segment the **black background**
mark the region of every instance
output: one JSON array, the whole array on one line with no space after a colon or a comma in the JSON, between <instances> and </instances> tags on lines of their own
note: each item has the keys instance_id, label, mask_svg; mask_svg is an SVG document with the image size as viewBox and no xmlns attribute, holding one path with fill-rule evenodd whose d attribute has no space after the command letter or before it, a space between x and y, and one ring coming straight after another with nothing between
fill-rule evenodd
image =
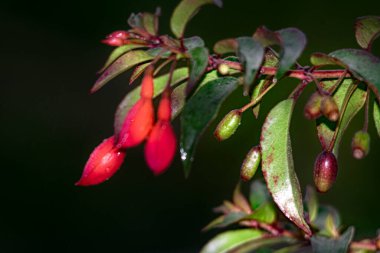
<instances>
[{"instance_id":1,"label":"black background","mask_svg":"<svg viewBox=\"0 0 380 253\"><path fill-rule=\"evenodd\" d=\"M156 6L162 6L161 34L169 33L169 17L178 1L142 1L115 0L101 2L87 1L52 1L48 2L16 1L0 3L0 65L1 172L0 177L0 252L196 252L214 233L201 233L200 229L213 217L212 208L229 198L238 179L240 164L249 148L258 142L261 123L271 107L290 93L297 83L291 80L278 86L265 101L259 120L254 120L251 114L244 115L244 123L232 139L219 144L212 136L213 124L201 141L190 178L185 181L178 155L174 164L166 174L155 178L145 165L141 147L129 150L124 166L111 180L97 187L79 188L74 186L91 151L105 138L112 134L113 115L117 105L129 88L127 84L128 74L123 75L110 82L105 88L91 96L88 92L96 78L96 73L112 49L99 42L106 34L119 29L127 29L126 20L131 12L154 11ZM329 52L339 48L357 47L353 32L353 24L356 17L366 15L379 15L379 5L374 1L364 0L351 4L340 1L277 1L225 0L223 9L208 5L191 21L187 30L188 36L198 35L204 38L209 49L218 39L252 34L257 27L264 24L273 30L294 26L304 31L308 38L308 44L300 63L308 64L308 55L316 51ZM339 158L340 174L337 183L330 192L321 197L322 202L330 202L340 209L344 225L356 224L358 237L373 236L380 225L379 186L380 170L379 141L371 120L372 150L368 158L362 161L354 160L350 154L350 140L353 133L362 127L363 115L361 111L345 134ZM302 108L308 96L304 94L298 103L291 129L296 167L302 186L312 183L312 169L315 157L320 151L313 122L305 120L302 115ZM247 102L239 90L228 100L219 116ZM380 46L378 41L374 46L374 52L379 56ZM312 87L305 91L310 94Z\"/></svg>"}]
</instances>

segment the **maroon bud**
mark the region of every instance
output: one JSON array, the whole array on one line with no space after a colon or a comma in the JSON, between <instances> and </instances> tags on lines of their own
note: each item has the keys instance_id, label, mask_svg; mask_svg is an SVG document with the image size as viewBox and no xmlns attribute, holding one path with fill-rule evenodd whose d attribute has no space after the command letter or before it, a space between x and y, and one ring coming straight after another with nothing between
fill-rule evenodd
<instances>
[{"instance_id":1,"label":"maroon bud","mask_svg":"<svg viewBox=\"0 0 380 253\"><path fill-rule=\"evenodd\" d=\"M314 182L317 189L320 193L326 192L331 188L334 183L336 179L338 170L338 166L337 161L333 153L327 151L323 151L323 152L319 154L315 162L314 167Z\"/></svg>"},{"instance_id":2,"label":"maroon bud","mask_svg":"<svg viewBox=\"0 0 380 253\"><path fill-rule=\"evenodd\" d=\"M313 120L321 116L322 112L321 111L321 104L322 96L318 93L320 92L316 92L312 94L304 108L304 114L307 119L312 120Z\"/></svg>"},{"instance_id":3,"label":"maroon bud","mask_svg":"<svg viewBox=\"0 0 380 253\"><path fill-rule=\"evenodd\" d=\"M338 106L335 101L333 97L329 96L324 96L321 101L321 110L324 116L330 120L331 121L337 121L339 118L339 110Z\"/></svg>"}]
</instances>

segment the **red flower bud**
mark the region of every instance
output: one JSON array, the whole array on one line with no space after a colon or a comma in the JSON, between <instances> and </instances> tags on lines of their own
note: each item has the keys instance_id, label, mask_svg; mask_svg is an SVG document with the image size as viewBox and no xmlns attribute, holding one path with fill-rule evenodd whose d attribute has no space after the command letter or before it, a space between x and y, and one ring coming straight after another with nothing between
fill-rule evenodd
<instances>
[{"instance_id":1,"label":"red flower bud","mask_svg":"<svg viewBox=\"0 0 380 253\"><path fill-rule=\"evenodd\" d=\"M337 161L333 153L325 151L323 151L323 152L319 154L315 162L314 169L314 180L316 187L319 192L326 192L331 188L335 181L337 176L338 170L338 166Z\"/></svg>"},{"instance_id":2,"label":"red flower bud","mask_svg":"<svg viewBox=\"0 0 380 253\"><path fill-rule=\"evenodd\" d=\"M115 31L108 35L107 36L106 38L117 38L125 40L125 39L129 38L129 34L128 31L120 30L116 31Z\"/></svg>"},{"instance_id":3,"label":"red flower bud","mask_svg":"<svg viewBox=\"0 0 380 253\"><path fill-rule=\"evenodd\" d=\"M107 38L101 41L101 42L107 45L112 46L120 46L124 45L124 42L125 40L118 38Z\"/></svg>"},{"instance_id":4,"label":"red flower bud","mask_svg":"<svg viewBox=\"0 0 380 253\"><path fill-rule=\"evenodd\" d=\"M169 91L165 91L159 105L158 116L158 121L153 128L150 134L145 147L145 158L148 165L151 169L155 175L163 173L168 167L171 163L174 157L176 149L176 137L170 122L171 114L171 104Z\"/></svg>"},{"instance_id":5,"label":"red flower bud","mask_svg":"<svg viewBox=\"0 0 380 253\"><path fill-rule=\"evenodd\" d=\"M153 103L152 99L145 98L141 98L130 110L127 115L120 131L117 146L122 148L126 148L135 146L140 144L147 137L153 126L154 120L154 110Z\"/></svg>"},{"instance_id":6,"label":"red flower bud","mask_svg":"<svg viewBox=\"0 0 380 253\"><path fill-rule=\"evenodd\" d=\"M153 96L153 67L148 67L144 75L142 82L140 94L141 98L130 110L127 115L123 123L121 130L119 134L118 143L118 147L126 148L135 146L141 143L147 137L153 126L154 120L154 110L152 98Z\"/></svg>"},{"instance_id":7,"label":"red flower bud","mask_svg":"<svg viewBox=\"0 0 380 253\"><path fill-rule=\"evenodd\" d=\"M102 39L102 43L112 46L119 46L124 45L127 38L129 38L129 33L126 31L121 30L113 32L105 37L107 38L103 40Z\"/></svg>"},{"instance_id":8,"label":"red flower bud","mask_svg":"<svg viewBox=\"0 0 380 253\"><path fill-rule=\"evenodd\" d=\"M76 184L78 186L87 186L99 184L107 180L119 169L123 162L125 157L125 151L119 149L114 146L114 136L104 140L101 144L96 147L90 156L86 164L82 175L80 179Z\"/></svg>"}]
</instances>

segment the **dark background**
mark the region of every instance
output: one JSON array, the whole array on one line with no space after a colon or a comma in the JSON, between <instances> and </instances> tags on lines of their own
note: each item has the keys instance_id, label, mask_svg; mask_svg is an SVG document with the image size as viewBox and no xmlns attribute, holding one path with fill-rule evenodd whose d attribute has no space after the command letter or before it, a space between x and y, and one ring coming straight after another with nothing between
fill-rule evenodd
<instances>
[{"instance_id":1,"label":"dark background","mask_svg":"<svg viewBox=\"0 0 380 253\"><path fill-rule=\"evenodd\" d=\"M169 17L177 1L143 1L113 0L104 2L76 1L52 1L48 2L16 1L0 3L0 65L1 172L0 195L0 252L196 252L214 233L200 233L201 228L215 216L211 209L230 197L233 189L238 180L240 164L249 148L258 143L261 123L271 107L286 96L296 86L296 80L285 82L266 99L259 120L254 120L250 113L244 114L244 123L232 139L219 144L212 136L213 124L201 141L190 178L185 181L178 155L174 164L166 174L155 178L144 163L141 147L129 150L124 167L109 181L96 187L80 188L74 186L91 151L105 138L112 134L113 116L116 106L127 91L128 74L118 77L98 93L90 96L88 92L96 78L96 73L112 49L98 42L110 31L127 28L126 20L131 12L153 11L157 5L162 6L161 33L169 33ZM304 31L308 38L308 44L300 63L308 64L308 55L316 51L328 52L345 47L356 47L353 31L353 23L356 17L366 15L379 15L379 4L375 5L373 0L363 0L351 5L347 2L331 1L237 1L225 0L223 9L207 5L191 22L187 30L188 36L199 34L210 48L218 39L252 34L257 27L264 24L273 30L294 26ZM356 225L358 237L373 236L380 225L379 187L380 169L379 142L371 118L369 130L372 136L371 152L368 158L361 161L354 160L350 154L350 139L354 132L362 127L363 110L346 132L339 157L340 173L336 184L330 192L320 197L322 202L332 203L341 211L343 223ZM302 109L308 95L304 94L297 105L291 130L296 167L302 186L312 183L312 169L315 157L321 150L316 136L314 123L303 118ZM238 91L230 98L221 111L226 112L247 102ZM380 55L380 45L378 41L374 46L375 54ZM309 95L311 87L306 90Z\"/></svg>"}]
</instances>

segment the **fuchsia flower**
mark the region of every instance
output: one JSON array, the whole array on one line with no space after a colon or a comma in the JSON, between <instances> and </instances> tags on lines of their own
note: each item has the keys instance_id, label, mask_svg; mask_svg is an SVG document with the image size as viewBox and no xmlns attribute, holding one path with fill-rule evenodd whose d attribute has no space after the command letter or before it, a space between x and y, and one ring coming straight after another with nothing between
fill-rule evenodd
<instances>
[{"instance_id":1,"label":"fuchsia flower","mask_svg":"<svg viewBox=\"0 0 380 253\"><path fill-rule=\"evenodd\" d=\"M80 179L76 184L78 186L85 186L96 185L101 183L109 179L119 169L123 162L125 157L125 150L118 149L114 145L114 136L104 140L101 144L96 147L90 156L86 164L82 175Z\"/></svg>"},{"instance_id":2,"label":"fuchsia flower","mask_svg":"<svg viewBox=\"0 0 380 253\"><path fill-rule=\"evenodd\" d=\"M129 34L127 31L119 30L120 31L116 31L106 36L106 39L102 40L102 43L106 44L110 46L120 46L126 44L126 40L129 38Z\"/></svg>"},{"instance_id":3,"label":"fuchsia flower","mask_svg":"<svg viewBox=\"0 0 380 253\"><path fill-rule=\"evenodd\" d=\"M149 67L146 71L142 82L140 95L141 97L137 103L131 108L126 117L123 124L118 137L118 141L117 146L121 148L127 148L135 146L139 144L146 139L153 126L154 120L153 93L153 67Z\"/></svg>"},{"instance_id":4,"label":"fuchsia flower","mask_svg":"<svg viewBox=\"0 0 380 253\"><path fill-rule=\"evenodd\" d=\"M165 91L159 105L158 114L158 120L154 126L148 138L147 142L145 146L145 158L148 165L155 175L161 174L169 167L173 160L175 154L176 148L176 138L170 121L171 119L171 100L169 91Z\"/></svg>"}]
</instances>

